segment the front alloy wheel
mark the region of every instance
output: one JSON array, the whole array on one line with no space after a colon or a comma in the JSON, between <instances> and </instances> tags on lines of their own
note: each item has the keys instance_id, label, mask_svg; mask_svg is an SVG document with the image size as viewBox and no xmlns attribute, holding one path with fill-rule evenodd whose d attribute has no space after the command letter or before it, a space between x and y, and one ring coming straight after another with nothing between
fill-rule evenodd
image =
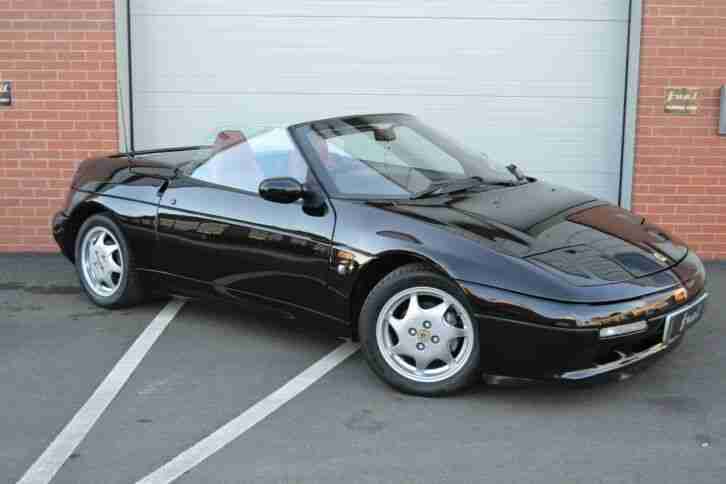
<instances>
[{"instance_id":1,"label":"front alloy wheel","mask_svg":"<svg viewBox=\"0 0 726 484\"><path fill-rule=\"evenodd\" d=\"M456 284L445 276L424 264L411 264L395 270L382 279L373 289L364 302L359 319L359 336L369 364L376 374L393 386L405 392L425 396L437 396L449 394L465 387L475 379L479 372L480 345L477 321L473 319L464 294Z\"/></svg>"},{"instance_id":2,"label":"front alloy wheel","mask_svg":"<svg viewBox=\"0 0 726 484\"><path fill-rule=\"evenodd\" d=\"M474 334L471 321L466 311L458 301L446 292L432 287L415 287L402 291L390 298L380 313L377 323L377 343L385 360L393 370L405 377L417 382L436 382L444 380L457 373L466 363L471 355Z\"/></svg>"}]
</instances>

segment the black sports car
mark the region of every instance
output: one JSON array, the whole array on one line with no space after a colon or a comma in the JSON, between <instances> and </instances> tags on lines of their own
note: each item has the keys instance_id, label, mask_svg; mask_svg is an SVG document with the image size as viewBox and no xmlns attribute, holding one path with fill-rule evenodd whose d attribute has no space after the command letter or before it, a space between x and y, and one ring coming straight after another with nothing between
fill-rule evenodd
<instances>
[{"instance_id":1,"label":"black sports car","mask_svg":"<svg viewBox=\"0 0 726 484\"><path fill-rule=\"evenodd\" d=\"M407 114L379 114L324 119L280 128L222 132L214 145L117 154L83 162L75 175L66 206L53 220L54 235L64 254L76 264L83 287L95 304L111 308L133 304L156 292L268 304L298 315L320 315L350 327L351 336L360 340L370 366L384 380L405 392L438 396L461 388L481 373L532 378L585 379L621 369L661 353L680 342L685 331L701 317L706 297L704 268L698 257L676 238L638 216L592 196L528 177L512 165L504 171Z\"/></svg>"}]
</instances>

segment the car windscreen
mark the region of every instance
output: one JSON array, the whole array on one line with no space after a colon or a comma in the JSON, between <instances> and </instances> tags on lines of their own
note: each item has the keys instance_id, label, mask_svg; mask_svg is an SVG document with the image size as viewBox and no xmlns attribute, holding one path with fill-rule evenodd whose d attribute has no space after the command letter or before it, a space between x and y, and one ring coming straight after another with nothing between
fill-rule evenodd
<instances>
[{"instance_id":1,"label":"car windscreen","mask_svg":"<svg viewBox=\"0 0 726 484\"><path fill-rule=\"evenodd\" d=\"M313 122L294 126L293 131L311 162L318 167L323 179L332 195L354 198L410 198L427 191L433 186L441 186L447 183L475 179L490 186L510 184L517 181L511 174L495 169L484 156L469 149L424 124L413 116L393 114L347 117Z\"/></svg>"}]
</instances>

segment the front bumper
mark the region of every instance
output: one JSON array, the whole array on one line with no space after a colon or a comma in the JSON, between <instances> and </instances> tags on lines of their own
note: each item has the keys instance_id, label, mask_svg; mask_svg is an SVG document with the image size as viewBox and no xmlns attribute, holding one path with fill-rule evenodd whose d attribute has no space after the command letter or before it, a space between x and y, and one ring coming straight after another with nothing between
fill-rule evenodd
<instances>
[{"instance_id":1,"label":"front bumper","mask_svg":"<svg viewBox=\"0 0 726 484\"><path fill-rule=\"evenodd\" d=\"M511 377L543 379L582 380L617 371L656 357L675 347L683 339L682 334L672 341L664 341L663 336L667 318L706 300L705 271L697 258L693 255L687 262L673 268L673 272L680 271L681 285L663 289L647 296L613 303L593 304L578 304L545 300L477 284L459 281L473 309L480 328L481 367L482 373ZM600 329L628 324L643 320L648 324L644 331L607 338L600 336ZM683 300L684 288L688 288L687 299Z\"/></svg>"},{"instance_id":2,"label":"front bumper","mask_svg":"<svg viewBox=\"0 0 726 484\"><path fill-rule=\"evenodd\" d=\"M699 316L695 319L684 324L683 329L674 337L670 337L672 320L692 310L705 302L708 297L708 293L704 293L693 301L677 310L665 316L661 333L663 335L660 341L640 351L628 354L622 351L613 350L614 360L609 362L595 365L589 368L565 372L557 376L561 379L568 380L582 380L621 370L651 358L665 351L678 344L683 337L686 331L700 320L705 308L701 308Z\"/></svg>"}]
</instances>

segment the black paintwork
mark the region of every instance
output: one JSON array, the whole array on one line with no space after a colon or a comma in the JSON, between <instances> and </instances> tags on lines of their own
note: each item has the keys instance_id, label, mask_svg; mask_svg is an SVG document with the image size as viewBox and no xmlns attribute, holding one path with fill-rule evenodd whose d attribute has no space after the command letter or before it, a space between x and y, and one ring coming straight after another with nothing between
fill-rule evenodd
<instances>
[{"instance_id":1,"label":"black paintwork","mask_svg":"<svg viewBox=\"0 0 726 484\"><path fill-rule=\"evenodd\" d=\"M330 199L320 186L305 184L306 196L285 204L272 202L254 194L191 179L176 169L180 164L207 155L207 146L170 151L115 155L83 162L74 178L68 206L54 218L54 233L63 252L72 260L75 235L84 217L102 210L111 213L127 236L138 266L154 283L176 293L274 304L289 311L320 315L348 324L355 322L360 284L378 269L414 260L425 261L460 284L482 326L482 368L485 372L522 376L555 376L565 370L591 367L612 345L598 341L598 327L648 318L649 332L617 340L619 345L637 345L657 332L664 313L685 302L674 297L677 289L688 288L688 301L703 293L706 275L700 261L682 242L627 211L578 192L541 181L482 192L466 192L417 200L370 200ZM279 194L293 189L280 181L268 187Z\"/></svg>"}]
</instances>

